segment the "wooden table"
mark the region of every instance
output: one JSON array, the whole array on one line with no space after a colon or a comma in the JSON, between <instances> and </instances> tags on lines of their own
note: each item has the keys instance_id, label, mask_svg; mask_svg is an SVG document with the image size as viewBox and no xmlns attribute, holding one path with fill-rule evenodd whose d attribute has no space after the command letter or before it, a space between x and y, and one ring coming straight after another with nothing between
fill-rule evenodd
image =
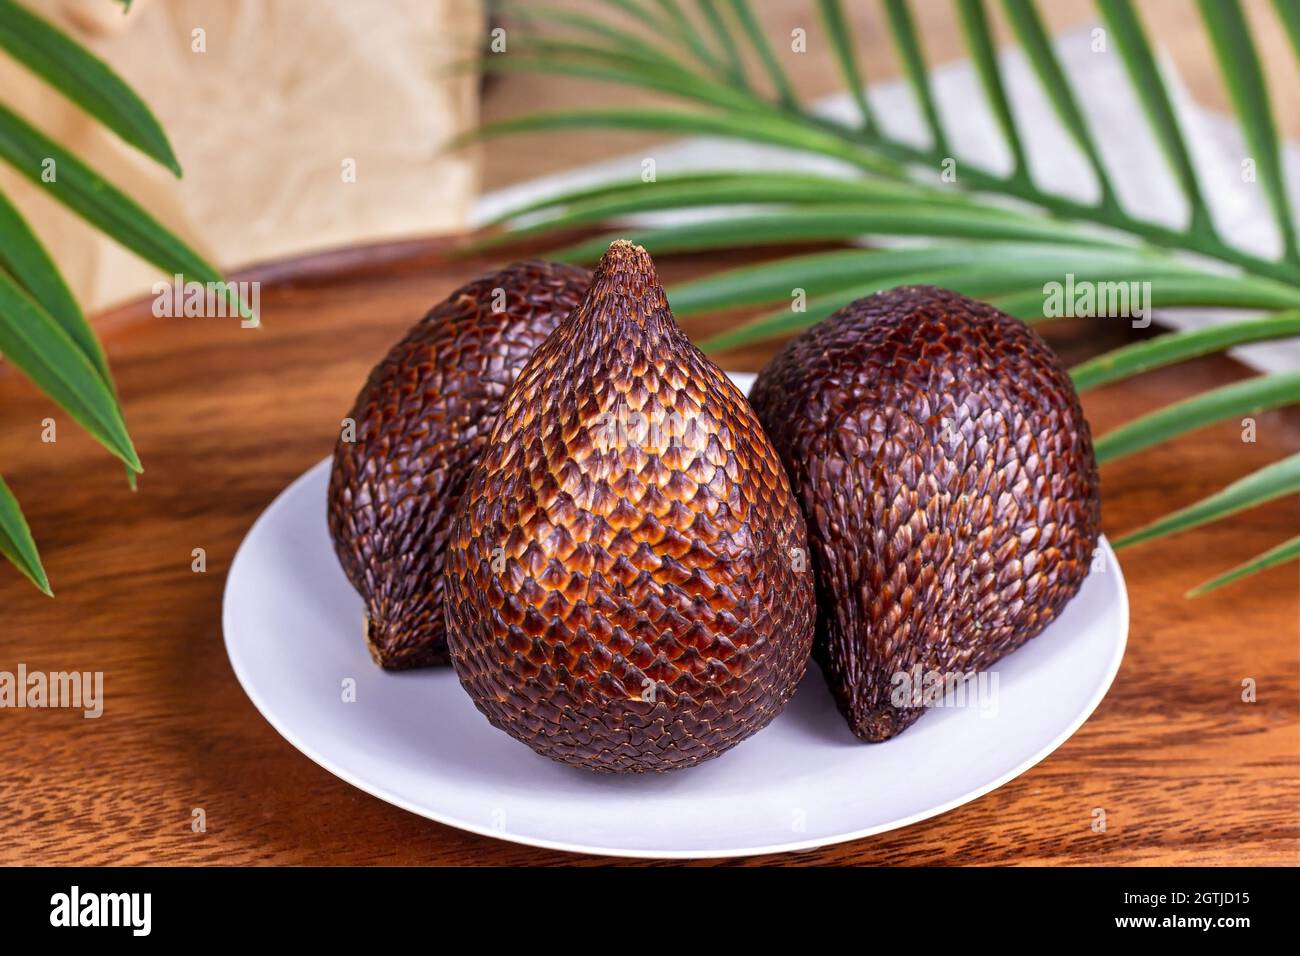
<instances>
[{"instance_id":1,"label":"wooden table","mask_svg":"<svg viewBox=\"0 0 1300 956\"><path fill-rule=\"evenodd\" d=\"M239 688L224 653L219 615L225 576L236 547L256 516L289 481L330 452L337 427L371 364L430 305L487 264L486 260L447 260L448 241L435 240L278 264L241 277L262 280L263 329L243 331L233 319L153 319L144 301L116 311L100 323L146 474L132 495L117 464L12 370L0 365L0 464L31 520L58 598L44 598L6 567L0 567L0 670L103 670L106 712L96 721L67 710L0 710L0 863L551 864L595 860L513 845L440 826L371 798L315 765L271 730ZM1113 688L1090 721L1051 757L1005 787L939 818L854 843L766 860L790 863L1269 863L1296 864L1300 737L1296 567L1282 567L1194 602L1182 597L1187 588L1287 537L1297 524L1297 502L1288 499L1192 533L1123 553L1133 611L1128 653ZM1105 528L1111 536L1300 448L1300 412L1259 415L1257 444L1242 444L1238 425L1228 422L1103 468ZM1086 410L1095 430L1245 373L1227 358L1208 358L1086 395ZM1052 344L1071 362L1123 340L1129 330L1115 323L1070 321L1047 329ZM772 349L757 348L720 357L730 369L758 369ZM667 258L660 265L671 282L700 268ZM683 323L696 339L726 323L724 318ZM41 443L42 418L58 419L58 442ZM1241 681L1257 681L1258 703L1241 702ZM191 571L192 550L206 549L207 573ZM206 832L192 832L194 808L206 814ZM1097 807L1106 811L1106 832L1091 830Z\"/></svg>"}]
</instances>

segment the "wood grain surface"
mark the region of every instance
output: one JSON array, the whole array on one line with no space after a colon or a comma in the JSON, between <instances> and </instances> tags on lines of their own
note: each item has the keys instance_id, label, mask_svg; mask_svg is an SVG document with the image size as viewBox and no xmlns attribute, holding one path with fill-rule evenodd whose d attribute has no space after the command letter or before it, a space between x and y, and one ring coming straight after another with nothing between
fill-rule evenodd
<instances>
[{"instance_id":1,"label":"wood grain surface","mask_svg":"<svg viewBox=\"0 0 1300 956\"><path fill-rule=\"evenodd\" d=\"M329 453L339 424L372 363L435 301L490 264L487 259L448 259L448 241L431 240L277 264L241 277L262 280L263 328L243 331L233 319L154 319L145 301L122 308L100 322L145 471L137 493L129 492L120 467L10 368L0 366L0 462L38 537L57 598L44 598L6 567L0 570L0 670L103 670L106 712L95 721L68 710L0 710L0 864L196 864L553 864L597 861L461 833L389 806L340 781L295 750L262 719L237 684L223 649L220 618L223 582L235 549L257 515L294 477ZM1182 597L1188 587L1283 540L1297 526L1297 501L1284 500L1185 535L1122 553L1133 608L1129 648L1115 685L1092 719L1051 757L1007 786L941 817L855 843L750 862L888 864L1296 863L1300 858L1300 701L1297 569L1291 564L1193 602ZM1240 425L1230 421L1103 468L1104 527L1113 536L1164 510L1192 501L1271 460L1300 449L1300 411L1258 415L1258 442L1242 443ZM1227 358L1207 358L1087 394L1084 406L1100 432L1140 412L1247 374ZM1047 328L1049 340L1070 363L1126 339L1132 332L1117 322L1069 321ZM718 356L727 368L756 370L772 350L767 346ZM659 265L670 282L699 272L704 262L665 258ZM729 319L683 322L697 340ZM58 420L58 442L41 442L42 419ZM1258 703L1241 702L1244 678L1258 682ZM207 573L191 571L192 549L206 549ZM192 832L193 809L205 811L207 832ZM1092 830L1096 807L1106 813L1105 833ZM710 268L743 261L717 255Z\"/></svg>"}]
</instances>

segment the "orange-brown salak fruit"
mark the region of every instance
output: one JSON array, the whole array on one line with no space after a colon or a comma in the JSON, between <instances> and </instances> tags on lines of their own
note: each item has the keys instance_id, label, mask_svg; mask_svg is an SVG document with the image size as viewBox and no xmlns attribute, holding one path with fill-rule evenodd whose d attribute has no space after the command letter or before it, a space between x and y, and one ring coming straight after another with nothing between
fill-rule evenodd
<instances>
[{"instance_id":1,"label":"orange-brown salak fruit","mask_svg":"<svg viewBox=\"0 0 1300 956\"><path fill-rule=\"evenodd\" d=\"M580 301L592 278L586 269L528 260L480 277L435 306L375 367L358 396L336 446L329 489L328 524L342 568L366 605L365 639L374 659L385 668L400 669L447 663L443 600L443 550L452 513L496 418L504 394L534 350Z\"/></svg>"},{"instance_id":2,"label":"orange-brown salak fruit","mask_svg":"<svg viewBox=\"0 0 1300 956\"><path fill-rule=\"evenodd\" d=\"M693 765L722 753L767 725L788 702L806 668L816 615L804 524L779 461L744 396L675 324L650 258L642 248L620 240L605 253L582 305L539 347L511 389L452 526L446 562L449 649L458 677L488 721L547 757L596 771L664 771Z\"/></svg>"},{"instance_id":3,"label":"orange-brown salak fruit","mask_svg":"<svg viewBox=\"0 0 1300 956\"><path fill-rule=\"evenodd\" d=\"M899 733L921 716L934 675L945 682L984 669L1041 632L1074 596L1089 570L1100 530L1098 475L1088 426L1069 376L1045 342L1021 321L951 291L927 287L902 287L858 300L793 340L761 373L752 392L753 405L784 462L807 520L818 591L819 617L815 656L852 731L866 741L882 741Z\"/></svg>"}]
</instances>

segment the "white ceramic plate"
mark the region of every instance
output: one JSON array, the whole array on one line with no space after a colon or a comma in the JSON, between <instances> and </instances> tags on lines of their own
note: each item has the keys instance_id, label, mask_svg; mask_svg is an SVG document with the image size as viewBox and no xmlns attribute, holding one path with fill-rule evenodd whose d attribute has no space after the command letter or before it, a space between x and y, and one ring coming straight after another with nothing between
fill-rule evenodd
<instances>
[{"instance_id":1,"label":"white ceramic plate","mask_svg":"<svg viewBox=\"0 0 1300 956\"><path fill-rule=\"evenodd\" d=\"M973 685L965 707L935 707L898 738L876 746L857 742L837 712L815 663L788 708L767 728L719 758L674 774L625 777L599 775L553 763L487 724L448 668L399 673L385 673L372 662L361 638L362 604L339 567L328 536L325 514L329 461L322 461L289 486L254 524L235 557L227 580L223 617L227 650L236 675L257 708L287 741L332 773L381 799L448 825L525 844L586 853L651 857L724 857L802 849L864 837L940 814L995 789L1044 759L1079 728L1105 695L1121 663L1128 629L1127 593L1115 554L1103 540L1104 566L1090 574L1080 592L1048 630L996 665L997 684ZM355 681L355 701L344 701L347 681ZM753 376L733 376L747 390Z\"/></svg>"}]
</instances>

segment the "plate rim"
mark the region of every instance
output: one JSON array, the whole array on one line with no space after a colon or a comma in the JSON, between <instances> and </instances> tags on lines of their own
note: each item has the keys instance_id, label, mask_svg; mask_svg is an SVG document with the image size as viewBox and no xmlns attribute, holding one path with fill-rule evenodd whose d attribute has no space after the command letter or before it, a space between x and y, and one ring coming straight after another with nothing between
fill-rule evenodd
<instances>
[{"instance_id":1,"label":"plate rim","mask_svg":"<svg viewBox=\"0 0 1300 956\"><path fill-rule=\"evenodd\" d=\"M1062 746L1087 722L1113 685L1126 652L1130 625L1130 608L1126 583L1117 555L1105 535L1099 534L1098 542L1116 573L1120 603L1121 633L1106 669L1106 676L1083 709L1060 734L1034 754L990 782L936 806L896 820L837 835L740 848L714 849L667 849L663 850L606 848L501 831L417 805L363 779L306 743L284 724L266 700L254 688L231 642L231 581L251 539L262 524L283 507L298 486L310 482L317 471L329 469L333 457L328 456L302 472L276 495L244 534L227 571L222 600L223 647L237 681L257 711L290 745L328 772L369 795L418 816L463 831L511 843L564 852L614 858L664 860L723 859L805 851L845 843L902 828L941 815L992 792L1032 769Z\"/></svg>"}]
</instances>

